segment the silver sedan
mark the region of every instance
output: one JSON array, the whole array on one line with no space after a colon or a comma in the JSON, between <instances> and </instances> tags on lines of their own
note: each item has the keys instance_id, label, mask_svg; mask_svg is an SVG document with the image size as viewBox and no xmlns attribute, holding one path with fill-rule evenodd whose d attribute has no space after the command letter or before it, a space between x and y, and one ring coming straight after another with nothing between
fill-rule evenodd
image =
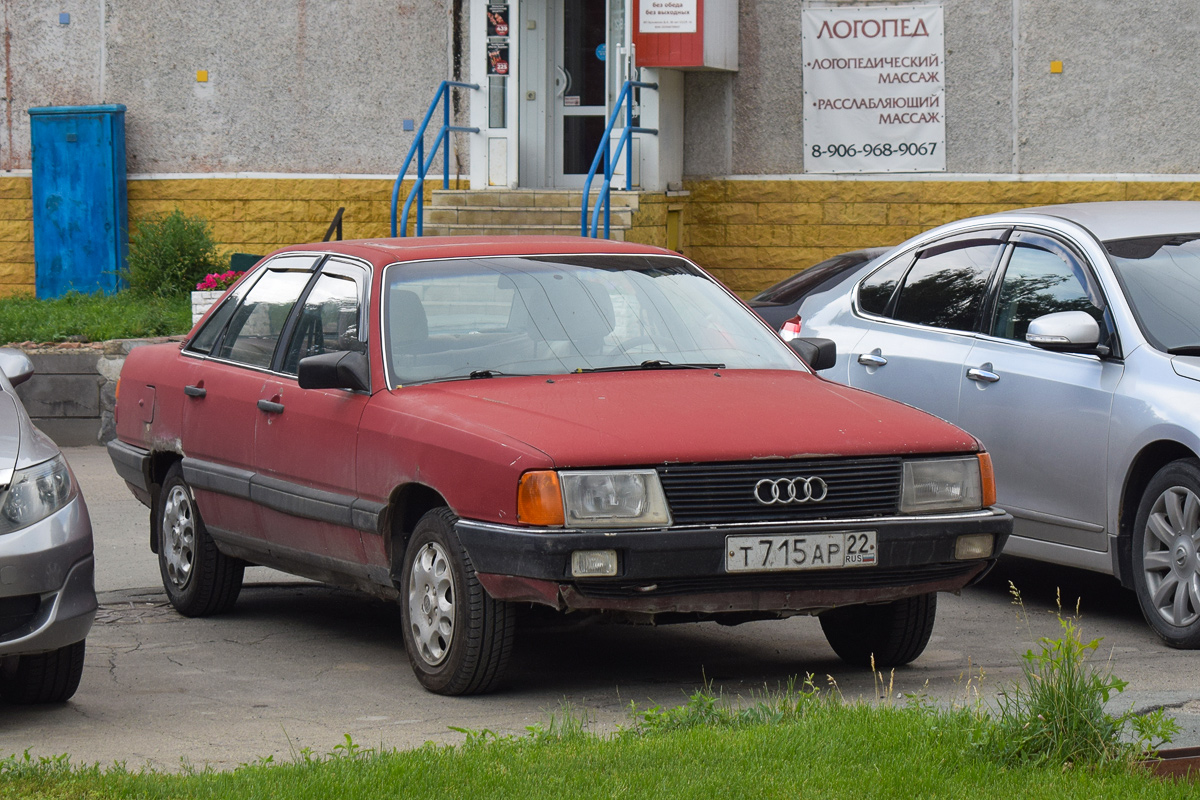
<instances>
[{"instance_id":1,"label":"silver sedan","mask_svg":"<svg viewBox=\"0 0 1200 800\"><path fill-rule=\"evenodd\" d=\"M0 698L9 703L61 703L72 696L79 684L84 665L85 641L97 609L94 581L93 535L88 510L72 473L56 445L33 425L12 387L33 376L31 360L19 351L0 348Z\"/></svg>"},{"instance_id":2,"label":"silver sedan","mask_svg":"<svg viewBox=\"0 0 1200 800\"><path fill-rule=\"evenodd\" d=\"M956 221L915 237L806 299L800 307L804 335L833 339L839 360L824 376L926 409L972 432L986 444L995 464L998 502L1016 518L1007 553L1114 574L1137 593L1146 620L1171 647L1200 648L1200 234L1200 202L1112 202L1032 208Z\"/></svg>"}]
</instances>

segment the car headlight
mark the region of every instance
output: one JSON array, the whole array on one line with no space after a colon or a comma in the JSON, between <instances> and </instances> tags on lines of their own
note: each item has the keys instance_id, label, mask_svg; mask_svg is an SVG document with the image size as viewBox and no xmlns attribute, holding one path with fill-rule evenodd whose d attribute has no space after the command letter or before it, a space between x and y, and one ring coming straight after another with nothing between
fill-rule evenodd
<instances>
[{"instance_id":1,"label":"car headlight","mask_svg":"<svg viewBox=\"0 0 1200 800\"><path fill-rule=\"evenodd\" d=\"M23 470L16 470L0 504L0 534L10 533L27 527L49 516L65 506L75 494L75 487L65 460L61 454L54 458Z\"/></svg>"},{"instance_id":2,"label":"car headlight","mask_svg":"<svg viewBox=\"0 0 1200 800\"><path fill-rule=\"evenodd\" d=\"M540 471L527 473L522 477L518 493L518 520L537 525L565 525L569 527L641 527L670 525L670 516L664 494L656 472L652 470L628 470L590 471Z\"/></svg>"},{"instance_id":3,"label":"car headlight","mask_svg":"<svg viewBox=\"0 0 1200 800\"><path fill-rule=\"evenodd\" d=\"M990 458L985 452L967 457L905 461L903 467L903 482L900 507L901 513L923 513L964 510L974 510L994 504L995 497Z\"/></svg>"}]
</instances>

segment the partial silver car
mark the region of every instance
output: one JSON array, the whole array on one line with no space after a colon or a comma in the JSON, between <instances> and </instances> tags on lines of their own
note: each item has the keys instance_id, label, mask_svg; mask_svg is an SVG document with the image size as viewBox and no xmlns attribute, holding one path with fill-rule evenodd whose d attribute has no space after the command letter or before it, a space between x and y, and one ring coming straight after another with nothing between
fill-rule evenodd
<instances>
[{"instance_id":1,"label":"partial silver car","mask_svg":"<svg viewBox=\"0 0 1200 800\"><path fill-rule=\"evenodd\" d=\"M1114 574L1136 592L1148 624L1172 647L1200 648L1200 202L1112 202L1033 208L961 220L921 234L802 302L803 336L827 337L837 342L838 361L823 375L930 411L978 435L993 456L999 504L1016 518L1007 553Z\"/></svg>"},{"instance_id":2,"label":"partial silver car","mask_svg":"<svg viewBox=\"0 0 1200 800\"><path fill-rule=\"evenodd\" d=\"M30 359L19 351L0 348L0 698L13 704L64 702L76 692L83 670L85 642L97 609L94 581L93 539L89 513L74 477L57 446L33 425L12 387L28 379L34 371Z\"/></svg>"}]
</instances>

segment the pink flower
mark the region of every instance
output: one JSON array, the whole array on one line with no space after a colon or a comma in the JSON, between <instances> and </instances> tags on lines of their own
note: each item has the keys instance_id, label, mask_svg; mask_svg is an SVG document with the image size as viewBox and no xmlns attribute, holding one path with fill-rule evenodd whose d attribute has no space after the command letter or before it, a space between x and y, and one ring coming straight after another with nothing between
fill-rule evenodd
<instances>
[{"instance_id":1,"label":"pink flower","mask_svg":"<svg viewBox=\"0 0 1200 800\"><path fill-rule=\"evenodd\" d=\"M197 291L223 291L228 288L242 276L245 272L237 272L230 270L223 273L210 273L200 282L196 286Z\"/></svg>"}]
</instances>

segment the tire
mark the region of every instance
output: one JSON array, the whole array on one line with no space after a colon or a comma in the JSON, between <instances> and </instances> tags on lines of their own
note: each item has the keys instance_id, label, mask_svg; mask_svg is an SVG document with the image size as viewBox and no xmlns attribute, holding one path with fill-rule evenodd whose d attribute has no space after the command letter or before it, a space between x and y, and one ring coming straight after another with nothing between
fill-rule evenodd
<instances>
[{"instance_id":1,"label":"tire","mask_svg":"<svg viewBox=\"0 0 1200 800\"><path fill-rule=\"evenodd\" d=\"M836 608L820 614L819 619L827 641L838 656L850 665L881 670L905 665L916 659L924 650L930 638L936 617L936 593L930 593L879 605L859 605Z\"/></svg>"},{"instance_id":2,"label":"tire","mask_svg":"<svg viewBox=\"0 0 1200 800\"><path fill-rule=\"evenodd\" d=\"M1200 524L1200 461L1190 459L1172 462L1159 471L1149 483L1140 502L1133 531L1132 552L1132 577L1141 610L1150 627L1171 647L1182 649L1200 648Z\"/></svg>"},{"instance_id":3,"label":"tire","mask_svg":"<svg viewBox=\"0 0 1200 800\"><path fill-rule=\"evenodd\" d=\"M0 681L0 693L8 702L16 704L44 704L65 702L76 693L83 671L86 641L82 641L45 653L18 656L15 668L10 672L6 670Z\"/></svg>"},{"instance_id":4,"label":"tire","mask_svg":"<svg viewBox=\"0 0 1200 800\"><path fill-rule=\"evenodd\" d=\"M160 571L168 599L178 612L188 617L200 617L227 612L233 607L240 591L244 575L245 561L222 554L208 534L189 486L183 478L181 466L177 462L169 470L156 499L153 520L157 540Z\"/></svg>"},{"instance_id":5,"label":"tire","mask_svg":"<svg viewBox=\"0 0 1200 800\"><path fill-rule=\"evenodd\" d=\"M455 515L446 507L430 510L419 520L406 547L401 576L401 604L404 644L414 673L425 690L444 695L480 694L493 690L502 679L512 652L515 628L515 614L512 605L492 599L478 582L469 556L461 545L454 530Z\"/></svg>"}]
</instances>

